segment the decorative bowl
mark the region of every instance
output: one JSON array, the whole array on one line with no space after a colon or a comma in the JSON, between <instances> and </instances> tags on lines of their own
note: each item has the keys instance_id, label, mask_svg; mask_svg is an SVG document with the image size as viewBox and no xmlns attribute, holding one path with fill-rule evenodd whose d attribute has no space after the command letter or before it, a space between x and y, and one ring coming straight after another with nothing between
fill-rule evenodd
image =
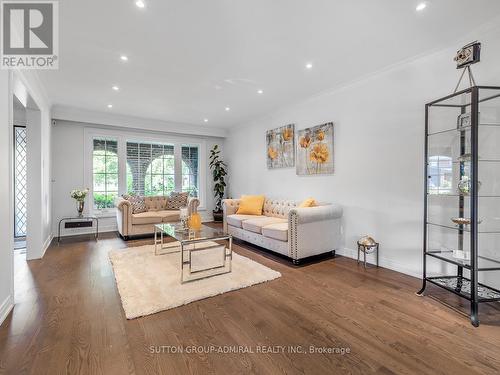
<instances>
[{"instance_id":1,"label":"decorative bowl","mask_svg":"<svg viewBox=\"0 0 500 375\"><path fill-rule=\"evenodd\" d=\"M456 217L455 218L451 218L452 222L459 225L469 225L471 221L470 218Z\"/></svg>"},{"instance_id":2,"label":"decorative bowl","mask_svg":"<svg viewBox=\"0 0 500 375\"><path fill-rule=\"evenodd\" d=\"M455 217L453 218L450 219L456 224L461 225L470 225L471 221L471 219L470 218L458 217ZM483 220L478 220L478 224L480 224L482 221Z\"/></svg>"},{"instance_id":3,"label":"decorative bowl","mask_svg":"<svg viewBox=\"0 0 500 375\"><path fill-rule=\"evenodd\" d=\"M376 242L372 237L368 236L363 236L358 240L358 244L368 247L377 245L376 244Z\"/></svg>"}]
</instances>

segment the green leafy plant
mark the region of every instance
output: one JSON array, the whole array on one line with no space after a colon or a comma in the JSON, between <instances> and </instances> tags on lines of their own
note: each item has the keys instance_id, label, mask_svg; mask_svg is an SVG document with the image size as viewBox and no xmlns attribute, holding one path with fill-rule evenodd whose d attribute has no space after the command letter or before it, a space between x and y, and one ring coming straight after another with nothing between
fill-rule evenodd
<instances>
[{"instance_id":1,"label":"green leafy plant","mask_svg":"<svg viewBox=\"0 0 500 375\"><path fill-rule=\"evenodd\" d=\"M227 164L222 161L219 156L220 152L217 144L210 151L210 162L209 166L212 171L212 173L214 184L213 190L216 203L214 212L222 212L222 200L224 196L226 186L225 177L227 174L226 167L227 169Z\"/></svg>"},{"instance_id":2,"label":"green leafy plant","mask_svg":"<svg viewBox=\"0 0 500 375\"><path fill-rule=\"evenodd\" d=\"M110 208L114 207L114 197L110 195L107 195L98 193L94 193L94 205L96 209L103 209Z\"/></svg>"}]
</instances>

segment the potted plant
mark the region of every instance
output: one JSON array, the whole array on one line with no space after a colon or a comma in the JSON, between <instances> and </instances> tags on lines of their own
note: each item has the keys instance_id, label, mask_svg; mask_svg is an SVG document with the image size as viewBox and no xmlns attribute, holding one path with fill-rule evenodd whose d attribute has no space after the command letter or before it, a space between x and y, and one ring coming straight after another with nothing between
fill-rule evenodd
<instances>
[{"instance_id":1,"label":"potted plant","mask_svg":"<svg viewBox=\"0 0 500 375\"><path fill-rule=\"evenodd\" d=\"M214 184L213 191L216 205L215 206L215 210L213 212L214 221L222 221L223 217L222 202L224 195L226 186L225 177L227 174L226 168L227 164L222 161L219 156L220 152L217 144L210 151L210 163L209 165L212 172Z\"/></svg>"}]
</instances>

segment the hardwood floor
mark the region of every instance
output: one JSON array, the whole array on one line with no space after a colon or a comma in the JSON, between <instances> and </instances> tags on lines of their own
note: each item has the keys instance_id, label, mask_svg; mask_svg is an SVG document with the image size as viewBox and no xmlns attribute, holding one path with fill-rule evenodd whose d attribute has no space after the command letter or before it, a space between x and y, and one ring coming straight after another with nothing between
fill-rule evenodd
<instances>
[{"instance_id":1,"label":"hardwood floor","mask_svg":"<svg viewBox=\"0 0 500 375\"><path fill-rule=\"evenodd\" d=\"M61 246L52 245L42 260L26 262L21 256L16 256L16 306L0 329L0 374L233 374L240 373L279 374L375 373L386 374L498 374L500 370L500 305L481 305L481 327L474 329L468 319L428 296L421 298L414 295L421 285L419 280L383 268L365 270L351 259L339 257L297 268L271 256L262 254L249 244L235 243L235 251L283 273L280 279L196 302L188 305L135 320L125 320L108 255L108 250L152 243L150 239L125 242L114 234L103 234L98 244L87 238L65 239ZM257 353L261 346L299 346L307 352L311 346L318 348L344 347L351 351L345 354L311 353L294 353L288 348L274 348L277 353ZM210 345L222 350L232 349L251 350L255 353L168 353L168 346L188 348ZM447 302L460 310L468 307L457 297L449 295ZM429 286L431 294L437 295L440 291Z\"/></svg>"}]
</instances>

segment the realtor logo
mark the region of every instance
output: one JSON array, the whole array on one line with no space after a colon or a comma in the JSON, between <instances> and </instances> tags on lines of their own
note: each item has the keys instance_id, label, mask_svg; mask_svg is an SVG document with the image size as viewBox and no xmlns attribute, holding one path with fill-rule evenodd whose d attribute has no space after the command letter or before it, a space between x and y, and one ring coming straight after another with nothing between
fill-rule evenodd
<instances>
[{"instance_id":1,"label":"realtor logo","mask_svg":"<svg viewBox=\"0 0 500 375\"><path fill-rule=\"evenodd\" d=\"M2 69L58 69L58 1L11 1L3 0L1 4L1 28L2 32L0 65Z\"/></svg>"}]
</instances>

